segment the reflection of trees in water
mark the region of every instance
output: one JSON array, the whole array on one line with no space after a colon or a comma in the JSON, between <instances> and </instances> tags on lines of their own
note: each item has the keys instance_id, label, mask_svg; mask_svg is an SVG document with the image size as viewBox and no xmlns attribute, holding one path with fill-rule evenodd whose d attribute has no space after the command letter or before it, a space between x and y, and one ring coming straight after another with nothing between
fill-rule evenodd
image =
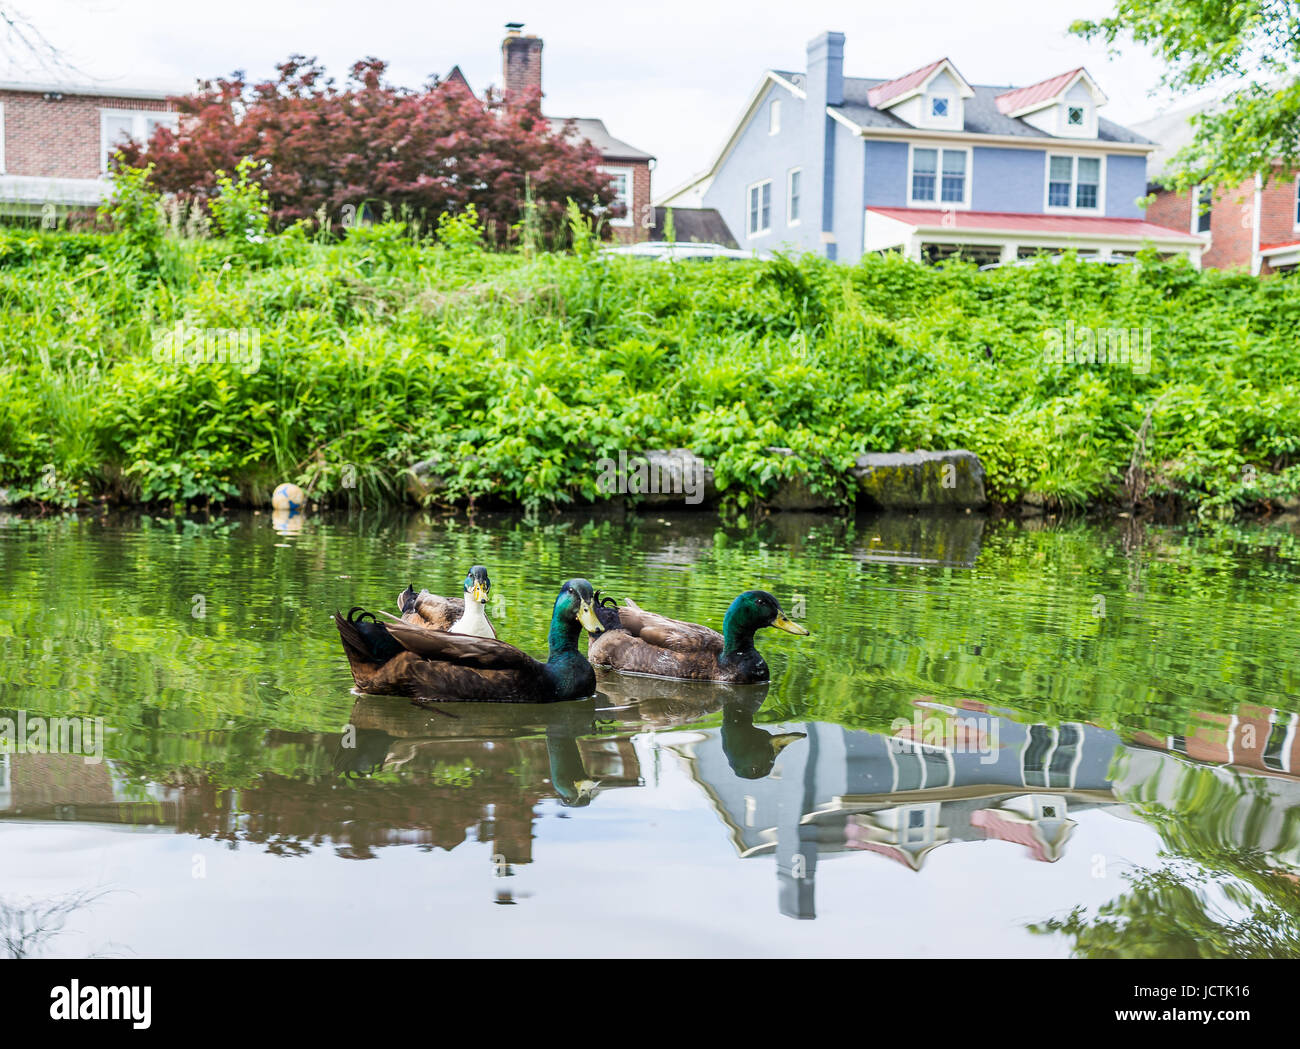
<instances>
[{"instance_id":1,"label":"reflection of trees in water","mask_svg":"<svg viewBox=\"0 0 1300 1049\"><path fill-rule=\"evenodd\" d=\"M107 894L107 890L81 890L47 900L21 899L17 900L0 897L0 953L14 959L31 958L43 951L48 942L63 931L70 916L75 912L91 905Z\"/></svg>"},{"instance_id":2,"label":"reflection of trees in water","mask_svg":"<svg viewBox=\"0 0 1300 1049\"><path fill-rule=\"evenodd\" d=\"M1061 933L1073 940L1073 955L1090 958L1300 958L1300 877L1290 870L1283 870L1262 850L1207 840L1185 817L1166 808L1144 814L1177 852L1162 851L1160 857L1174 862L1156 869L1141 867L1123 874L1129 889L1091 914L1083 907L1075 907L1067 916L1029 925L1033 933Z\"/></svg>"}]
</instances>

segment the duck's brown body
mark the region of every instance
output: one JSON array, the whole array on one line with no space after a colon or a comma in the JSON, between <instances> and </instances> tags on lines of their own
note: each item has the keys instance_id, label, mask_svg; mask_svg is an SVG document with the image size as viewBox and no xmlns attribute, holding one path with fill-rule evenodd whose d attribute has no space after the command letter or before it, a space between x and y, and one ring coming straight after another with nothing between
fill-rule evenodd
<instances>
[{"instance_id":1,"label":"duck's brown body","mask_svg":"<svg viewBox=\"0 0 1300 1049\"><path fill-rule=\"evenodd\" d=\"M610 616L611 609L608 605L598 612L607 629L589 642L588 657L593 665L628 673L739 684L764 682L769 679L769 671L761 656L752 649L733 658L725 656L723 634L702 625L672 619L640 608L629 599L625 605L613 610L617 618Z\"/></svg>"},{"instance_id":2,"label":"duck's brown body","mask_svg":"<svg viewBox=\"0 0 1300 1049\"><path fill-rule=\"evenodd\" d=\"M462 598L444 598L424 590L409 602L399 606L402 611L402 620L413 625L444 631L449 631L454 623L463 616L465 604Z\"/></svg>"}]
</instances>

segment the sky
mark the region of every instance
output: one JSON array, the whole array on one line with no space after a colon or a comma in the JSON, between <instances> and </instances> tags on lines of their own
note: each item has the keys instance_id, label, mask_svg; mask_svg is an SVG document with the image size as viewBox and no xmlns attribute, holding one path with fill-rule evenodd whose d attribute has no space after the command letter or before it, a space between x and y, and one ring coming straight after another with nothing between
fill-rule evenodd
<instances>
[{"instance_id":1,"label":"sky","mask_svg":"<svg viewBox=\"0 0 1300 1049\"><path fill-rule=\"evenodd\" d=\"M665 0L645 5L614 5L583 0L483 0L476 4L374 0L368 2L269 0L229 8L179 4L172 0L0 0L0 8L22 11L77 72L59 79L102 79L109 84L186 89L198 78L225 75L239 68L254 77L271 75L276 62L295 52L317 57L340 81L353 60L372 55L388 61L392 81L412 87L459 64L476 92L500 81L500 42L505 22L518 21L543 40L544 109L549 115L600 117L613 135L657 156L652 188L658 197L711 164L766 68L803 70L806 41L829 28L846 33L845 68L847 75L894 77L947 55L970 83L1026 85L1084 64L1111 99L1102 114L1120 123L1133 123L1171 107L1171 97L1157 90L1163 67L1151 54L1128 42L1119 58L1108 57L1105 47L1068 35L1071 20L1108 14L1113 0L983 0L978 3L930 0L926 5L762 0ZM0 60L0 80L39 78L39 69Z\"/></svg>"}]
</instances>

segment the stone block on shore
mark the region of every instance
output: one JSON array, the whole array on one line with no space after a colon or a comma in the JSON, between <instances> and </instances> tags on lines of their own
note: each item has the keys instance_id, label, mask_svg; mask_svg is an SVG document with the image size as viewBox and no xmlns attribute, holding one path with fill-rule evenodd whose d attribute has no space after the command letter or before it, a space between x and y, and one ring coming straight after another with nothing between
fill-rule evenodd
<instances>
[{"instance_id":1,"label":"stone block on shore","mask_svg":"<svg viewBox=\"0 0 1300 1049\"><path fill-rule=\"evenodd\" d=\"M867 453L860 456L851 472L858 482L858 503L868 508L884 510L953 510L980 509L987 505L984 483L986 473L977 455L965 450L944 450L895 453Z\"/></svg>"}]
</instances>

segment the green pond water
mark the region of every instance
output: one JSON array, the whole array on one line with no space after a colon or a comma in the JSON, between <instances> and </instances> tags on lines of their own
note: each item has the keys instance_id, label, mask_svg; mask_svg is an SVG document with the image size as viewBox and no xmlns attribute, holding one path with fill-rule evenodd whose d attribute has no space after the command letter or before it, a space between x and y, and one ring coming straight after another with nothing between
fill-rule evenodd
<instances>
[{"instance_id":1,"label":"green pond water","mask_svg":"<svg viewBox=\"0 0 1300 1049\"><path fill-rule=\"evenodd\" d=\"M0 953L33 956L900 956L1295 955L1300 952L1300 543L1294 526L1156 527L1131 523L990 522L978 516L857 518L782 515L742 528L706 515L426 518L360 513L295 517L286 528L254 513L204 521L125 516L0 520ZM330 613L356 605L392 610L406 583L453 595L473 562L488 565L494 586L488 612L502 638L541 654L558 584L573 575L660 612L718 627L731 597L752 586L770 590L812 634L759 633L772 684L736 689L600 673L596 699L541 707L445 704L434 710L355 693Z\"/></svg>"}]
</instances>

